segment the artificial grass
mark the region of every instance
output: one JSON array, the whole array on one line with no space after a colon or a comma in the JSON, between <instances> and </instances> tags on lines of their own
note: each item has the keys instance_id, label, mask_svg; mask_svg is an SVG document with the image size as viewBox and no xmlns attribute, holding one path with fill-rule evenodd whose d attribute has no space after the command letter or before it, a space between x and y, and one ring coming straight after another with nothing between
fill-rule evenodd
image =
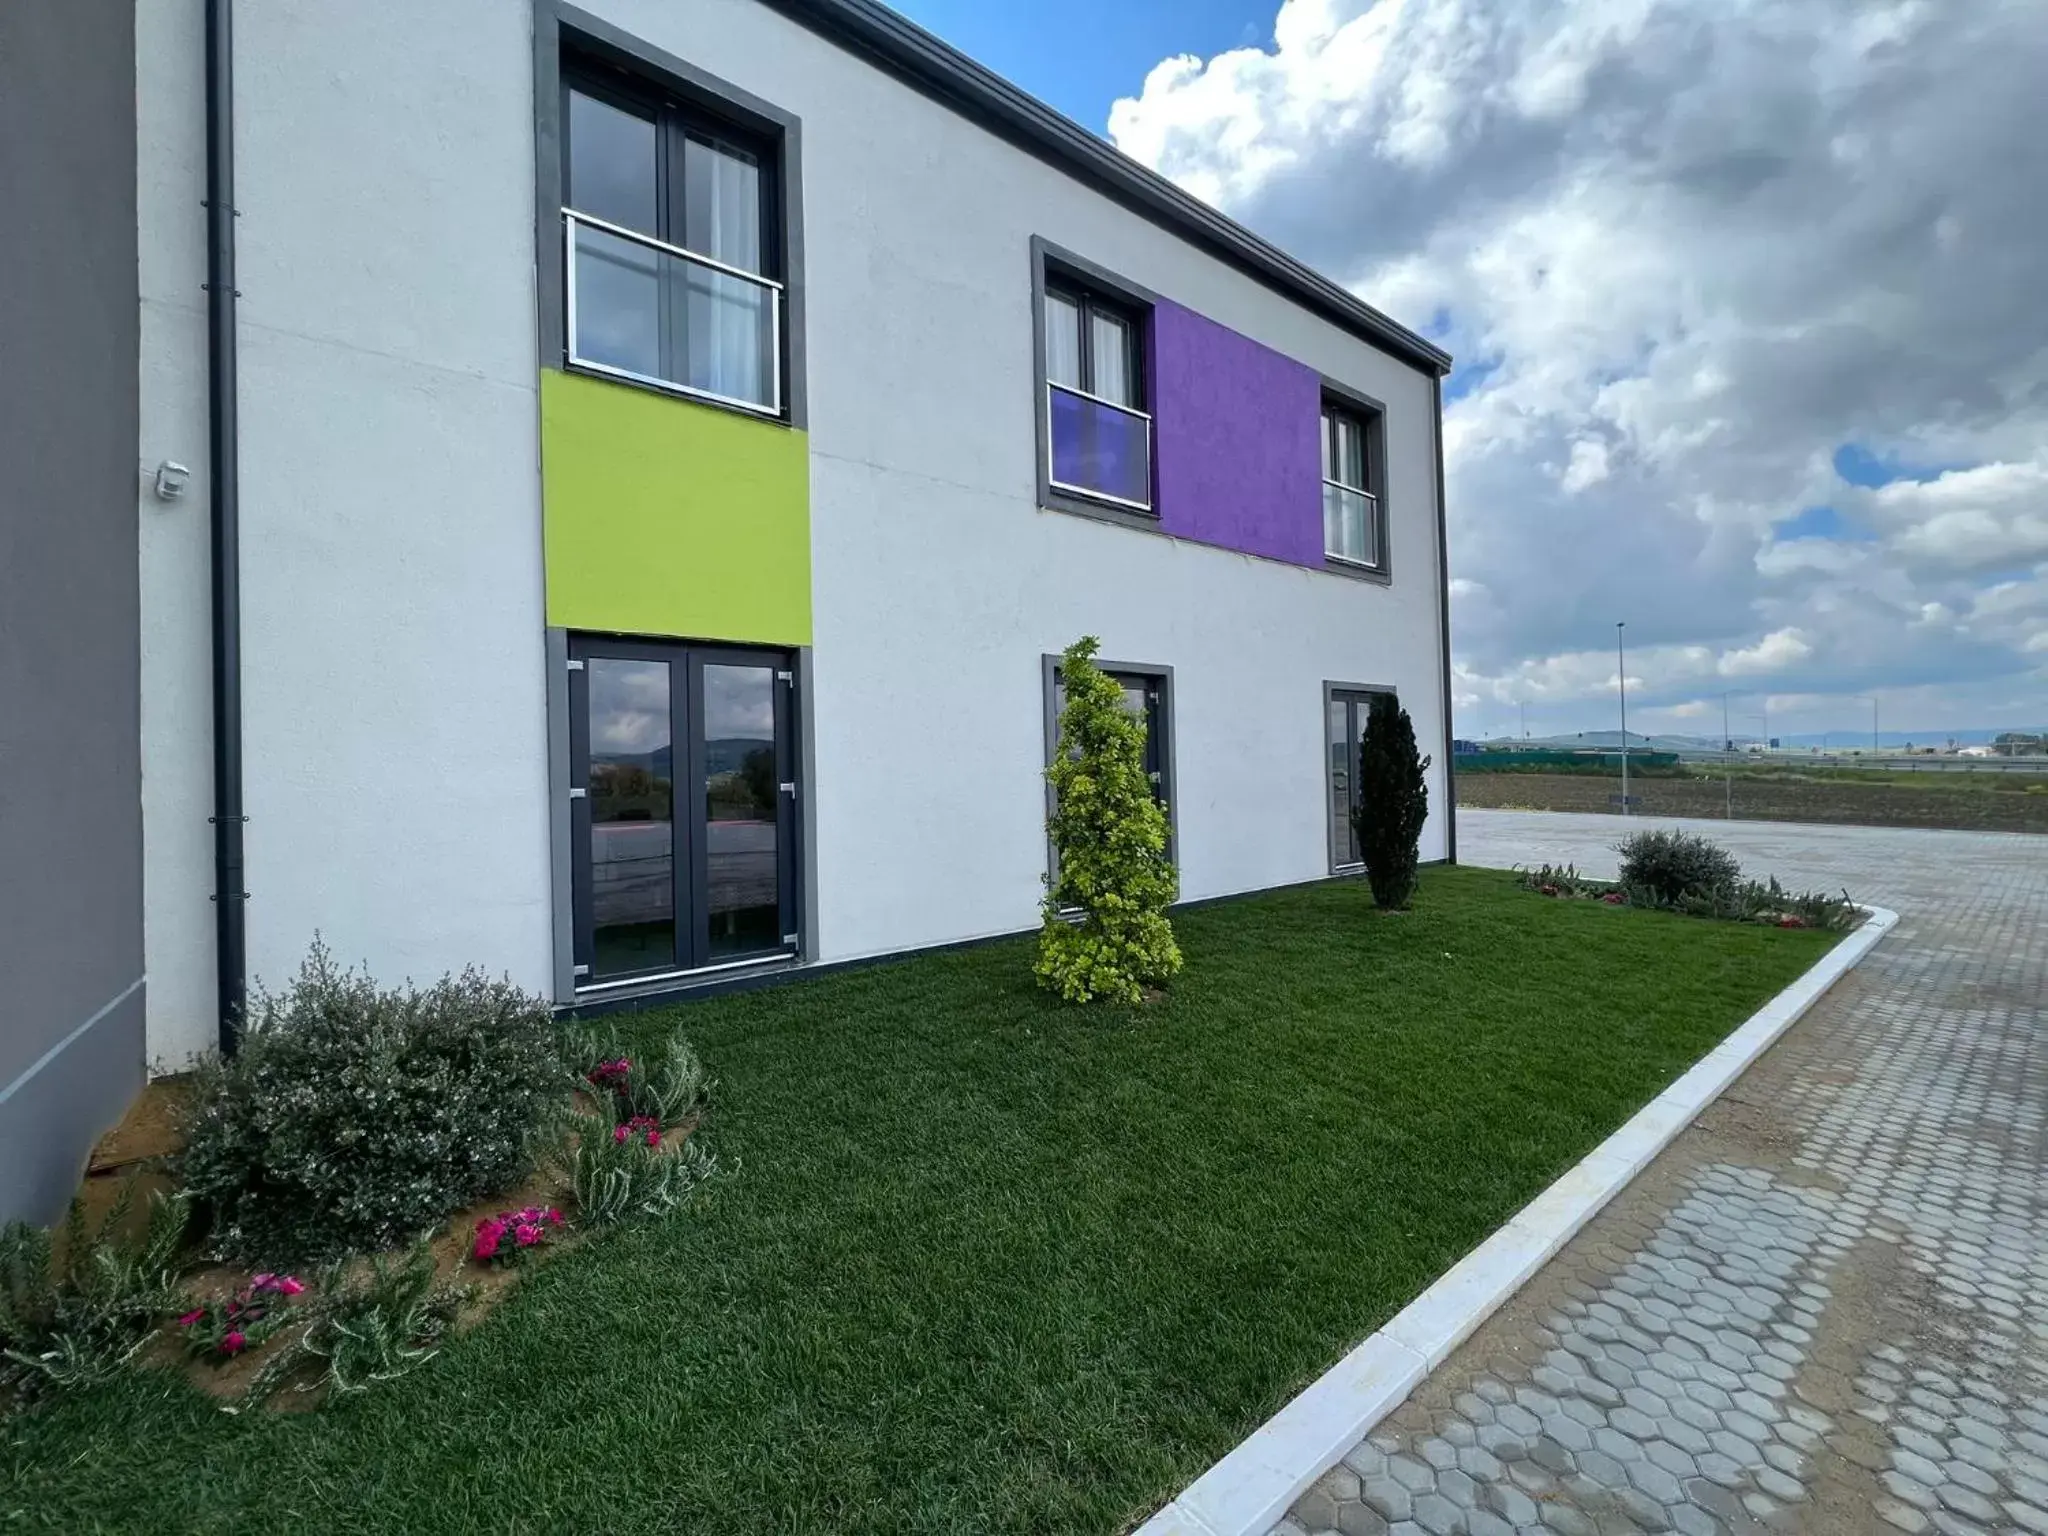
<instances>
[{"instance_id":1,"label":"artificial grass","mask_svg":"<svg viewBox=\"0 0 2048 1536\"><path fill-rule=\"evenodd\" d=\"M1138 1011L1066 1009L1033 989L1024 941L940 954L639 1017L631 1030L684 1029L721 1079L707 1136L739 1174L678 1218L581 1247L541 1269L487 1321L413 1376L311 1414L226 1416L178 1379L150 1374L6 1423L0 1522L85 1530L1113 1532L1142 1519L1463 1254L1829 947L1833 938L1529 896L1497 872L1434 869L1409 914L1376 914L1361 883L1336 883L1248 897L1176 915L1188 966L1164 1000Z\"/></svg>"}]
</instances>

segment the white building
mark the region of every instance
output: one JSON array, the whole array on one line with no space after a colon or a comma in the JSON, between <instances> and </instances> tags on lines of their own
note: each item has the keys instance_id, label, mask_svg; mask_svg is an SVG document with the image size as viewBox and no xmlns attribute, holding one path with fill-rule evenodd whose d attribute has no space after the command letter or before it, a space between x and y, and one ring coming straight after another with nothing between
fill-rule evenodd
<instances>
[{"instance_id":1,"label":"white building","mask_svg":"<svg viewBox=\"0 0 2048 1536\"><path fill-rule=\"evenodd\" d=\"M1434 759L1425 859L1452 857L1438 350L870 0L477 0L244 3L212 92L202 0L156 0L135 10L133 143L138 276L141 998L135 1053L171 1066L214 1044L221 1005L250 978L287 979L314 938L390 980L477 964L575 1007L1031 928L1041 895L1052 653L1092 632L1148 716L1185 899L1323 878L1351 863L1342 768L1366 691L1395 689ZM210 109L232 125L233 297L209 282L209 199L228 169L207 153ZM227 519L240 598L214 617L214 526ZM233 445L239 478L214 475L209 434ZM184 496L156 494L162 462L190 469ZM239 688L239 795L215 723L232 737ZM217 659L220 627L240 642L238 667ZM209 404L210 365L234 417Z\"/></svg>"}]
</instances>

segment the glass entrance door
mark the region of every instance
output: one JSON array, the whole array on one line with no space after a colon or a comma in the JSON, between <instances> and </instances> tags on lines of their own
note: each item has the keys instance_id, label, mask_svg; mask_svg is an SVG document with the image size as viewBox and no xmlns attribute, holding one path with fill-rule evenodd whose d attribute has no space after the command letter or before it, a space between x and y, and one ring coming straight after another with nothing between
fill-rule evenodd
<instances>
[{"instance_id":1,"label":"glass entrance door","mask_svg":"<svg viewBox=\"0 0 2048 1536\"><path fill-rule=\"evenodd\" d=\"M793 666L787 654L578 637L571 645L572 838L575 959L579 987L598 986L775 957L793 950L796 928Z\"/></svg>"},{"instance_id":2,"label":"glass entrance door","mask_svg":"<svg viewBox=\"0 0 2048 1536\"><path fill-rule=\"evenodd\" d=\"M1360 805L1360 787L1356 781L1359 753L1373 692L1348 689L1331 689L1326 700L1328 765L1329 770L1331 855L1332 870L1352 869L1363 863L1354 820Z\"/></svg>"}]
</instances>

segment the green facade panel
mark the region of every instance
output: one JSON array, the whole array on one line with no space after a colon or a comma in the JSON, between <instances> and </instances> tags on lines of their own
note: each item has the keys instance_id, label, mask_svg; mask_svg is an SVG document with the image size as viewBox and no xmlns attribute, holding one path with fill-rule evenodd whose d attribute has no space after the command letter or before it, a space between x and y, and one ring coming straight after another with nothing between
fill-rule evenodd
<instances>
[{"instance_id":1,"label":"green facade panel","mask_svg":"<svg viewBox=\"0 0 2048 1536\"><path fill-rule=\"evenodd\" d=\"M566 629L796 646L812 642L807 435L780 425L643 389L544 368L541 374L542 458L548 623Z\"/></svg>"}]
</instances>

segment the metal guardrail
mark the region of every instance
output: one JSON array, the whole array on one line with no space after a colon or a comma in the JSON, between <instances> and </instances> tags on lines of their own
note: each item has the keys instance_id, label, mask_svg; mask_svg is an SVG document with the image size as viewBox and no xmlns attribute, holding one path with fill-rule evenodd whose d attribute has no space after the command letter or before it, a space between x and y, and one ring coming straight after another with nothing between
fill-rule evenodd
<instances>
[{"instance_id":1,"label":"metal guardrail","mask_svg":"<svg viewBox=\"0 0 2048 1536\"><path fill-rule=\"evenodd\" d=\"M786 296L784 284L597 217L564 208L566 342L568 359L577 368L766 415L779 416L783 409L782 346L783 312ZM768 387L765 399L752 399L625 367L589 356L583 349L579 309L579 259L601 259L581 250L577 232L587 230L646 249L656 257L655 278L660 281L663 261L755 287L767 295L768 336L760 339L764 346Z\"/></svg>"}]
</instances>

